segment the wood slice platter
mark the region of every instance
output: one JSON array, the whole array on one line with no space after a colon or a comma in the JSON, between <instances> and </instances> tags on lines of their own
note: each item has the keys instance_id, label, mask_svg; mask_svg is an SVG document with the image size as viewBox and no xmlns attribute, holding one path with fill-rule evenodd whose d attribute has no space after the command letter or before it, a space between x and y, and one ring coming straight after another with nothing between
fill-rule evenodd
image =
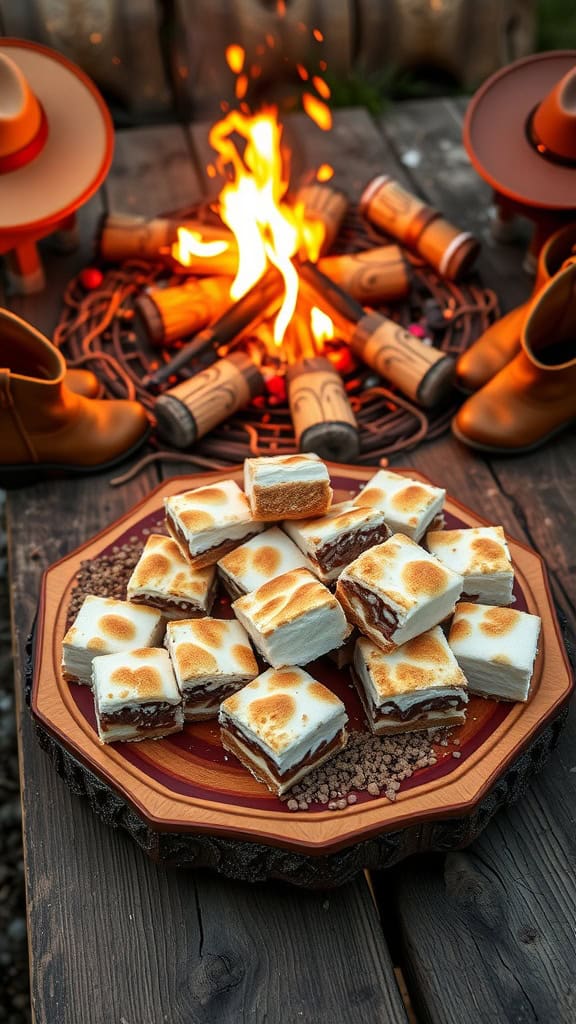
<instances>
[{"instance_id":1,"label":"wood slice platter","mask_svg":"<svg viewBox=\"0 0 576 1024\"><path fill-rule=\"evenodd\" d=\"M574 683L557 620L542 559L533 550L508 536L516 576L514 608L542 616L542 632L529 703L503 703L471 697L466 723L451 734L459 743L437 748L437 764L419 770L402 783L395 802L358 792L357 803L335 812L320 804L293 813L222 749L215 721L185 726L184 732L158 740L102 746L97 736L90 688L64 682L60 670L61 647L71 595L82 561L110 554L114 547L163 529L163 497L229 477L242 482L241 468L231 471L173 478L159 486L133 510L45 572L30 660L31 707L40 740L75 793L86 795L95 811L110 825L126 828L153 859L182 866L209 866L228 876L249 880L278 877L303 886L340 885L362 868L386 867L415 852L453 849L467 844L480 832L495 811L518 797L530 776L542 766L557 739ZM345 700L352 729L365 729L361 707L346 670L340 671L324 657L306 668ZM335 502L354 496L374 472L373 468L330 465ZM484 520L450 496L446 502L447 527L487 525ZM229 604L221 599L211 614L230 616ZM410 469L411 477L425 478Z\"/></svg>"}]
</instances>

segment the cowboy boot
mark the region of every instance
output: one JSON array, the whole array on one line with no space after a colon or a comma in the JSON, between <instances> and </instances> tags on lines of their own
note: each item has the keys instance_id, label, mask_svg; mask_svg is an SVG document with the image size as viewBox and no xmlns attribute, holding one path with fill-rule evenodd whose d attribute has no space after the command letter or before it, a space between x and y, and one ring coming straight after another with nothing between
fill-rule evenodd
<instances>
[{"instance_id":1,"label":"cowboy boot","mask_svg":"<svg viewBox=\"0 0 576 1024\"><path fill-rule=\"evenodd\" d=\"M520 353L480 390L466 401L452 422L453 433L463 443L482 451L517 453L535 448L576 419L576 261L569 262L549 283L531 305L522 333Z\"/></svg>"},{"instance_id":2,"label":"cowboy boot","mask_svg":"<svg viewBox=\"0 0 576 1024\"><path fill-rule=\"evenodd\" d=\"M522 328L533 300L551 279L570 256L576 243L576 224L570 224L556 232L549 238L540 251L535 282L531 296L526 302L514 309L490 326L472 346L460 356L456 365L457 385L465 392L473 392L482 387L516 356L519 350Z\"/></svg>"},{"instance_id":3,"label":"cowboy boot","mask_svg":"<svg viewBox=\"0 0 576 1024\"><path fill-rule=\"evenodd\" d=\"M78 395L88 398L95 398L100 392L100 383L95 374L90 371L78 368L73 368L67 367L64 383L68 389Z\"/></svg>"},{"instance_id":4,"label":"cowboy boot","mask_svg":"<svg viewBox=\"0 0 576 1024\"><path fill-rule=\"evenodd\" d=\"M148 432L148 421L144 408L137 402L88 399L66 387L66 365L63 356L41 333L13 314L0 309L0 482L8 484L29 481L53 471L84 473L109 467L130 453L142 443Z\"/></svg>"}]
</instances>

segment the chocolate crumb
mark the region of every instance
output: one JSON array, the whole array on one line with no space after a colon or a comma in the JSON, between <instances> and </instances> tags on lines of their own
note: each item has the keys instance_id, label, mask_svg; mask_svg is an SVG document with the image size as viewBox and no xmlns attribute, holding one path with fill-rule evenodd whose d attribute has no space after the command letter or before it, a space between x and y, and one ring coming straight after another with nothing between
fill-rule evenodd
<instances>
[{"instance_id":1,"label":"chocolate crumb","mask_svg":"<svg viewBox=\"0 0 576 1024\"><path fill-rule=\"evenodd\" d=\"M287 801L287 807L290 811L294 811L298 810L298 801L293 798L292 798Z\"/></svg>"},{"instance_id":2,"label":"chocolate crumb","mask_svg":"<svg viewBox=\"0 0 576 1024\"><path fill-rule=\"evenodd\" d=\"M91 560L83 560L76 577L76 584L72 592L67 617L67 629L71 625L79 611L86 596L91 595L126 600L126 590L128 581L143 549L143 542L137 537L120 546L114 545L110 554L98 556Z\"/></svg>"}]
</instances>

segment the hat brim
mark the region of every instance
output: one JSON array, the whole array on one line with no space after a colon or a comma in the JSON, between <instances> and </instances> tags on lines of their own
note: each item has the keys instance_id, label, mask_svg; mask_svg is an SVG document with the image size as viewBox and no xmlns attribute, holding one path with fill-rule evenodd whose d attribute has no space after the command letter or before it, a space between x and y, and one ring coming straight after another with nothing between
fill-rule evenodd
<instances>
[{"instance_id":1,"label":"hat brim","mask_svg":"<svg viewBox=\"0 0 576 1024\"><path fill-rule=\"evenodd\" d=\"M81 70L61 55L38 44L16 39L0 39L0 52L13 60L25 75L32 90L42 105L48 122L48 137L42 150L31 162L16 170L0 175L0 233L17 234L38 231L62 220L80 206L96 191L108 171L112 158L114 134L110 113L94 84Z\"/></svg>"},{"instance_id":2,"label":"hat brim","mask_svg":"<svg viewBox=\"0 0 576 1024\"><path fill-rule=\"evenodd\" d=\"M564 75L576 65L576 49L534 55L515 62L489 78L470 101L464 121L464 144L477 171L497 192L519 203L549 210L576 208L576 168L556 163L540 154L530 142L526 132L526 124L532 112Z\"/></svg>"}]
</instances>

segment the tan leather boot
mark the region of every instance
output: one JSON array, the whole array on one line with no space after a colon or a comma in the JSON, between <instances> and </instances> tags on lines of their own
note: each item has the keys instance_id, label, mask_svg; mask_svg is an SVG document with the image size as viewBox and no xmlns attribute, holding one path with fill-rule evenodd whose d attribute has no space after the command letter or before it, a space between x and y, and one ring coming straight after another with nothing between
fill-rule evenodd
<instances>
[{"instance_id":1,"label":"tan leather boot","mask_svg":"<svg viewBox=\"0 0 576 1024\"><path fill-rule=\"evenodd\" d=\"M557 274L531 305L523 330L520 353L479 391L464 403L452 423L452 431L458 439L471 447L490 452L522 452L536 447L576 419L576 262L572 262Z\"/></svg>"},{"instance_id":2,"label":"tan leather boot","mask_svg":"<svg viewBox=\"0 0 576 1024\"><path fill-rule=\"evenodd\" d=\"M0 309L0 482L8 485L29 481L53 471L85 473L107 467L127 455L142 443L148 432L148 418L139 402L87 399L66 387L66 364L60 352L38 331L10 312Z\"/></svg>"},{"instance_id":3,"label":"tan leather boot","mask_svg":"<svg viewBox=\"0 0 576 1024\"><path fill-rule=\"evenodd\" d=\"M550 237L541 249L538 260L537 273L531 297L526 302L512 310L489 327L471 347L461 355L457 363L457 383L461 390L472 393L482 387L516 356L520 348L520 340L523 326L533 301L543 288L559 270L564 262L569 258L576 243L576 223L563 227Z\"/></svg>"},{"instance_id":4,"label":"tan leather boot","mask_svg":"<svg viewBox=\"0 0 576 1024\"><path fill-rule=\"evenodd\" d=\"M90 371L79 368L73 368L67 367L66 374L64 380L65 386L76 394L89 398L96 398L100 392L100 384L96 375Z\"/></svg>"}]
</instances>

